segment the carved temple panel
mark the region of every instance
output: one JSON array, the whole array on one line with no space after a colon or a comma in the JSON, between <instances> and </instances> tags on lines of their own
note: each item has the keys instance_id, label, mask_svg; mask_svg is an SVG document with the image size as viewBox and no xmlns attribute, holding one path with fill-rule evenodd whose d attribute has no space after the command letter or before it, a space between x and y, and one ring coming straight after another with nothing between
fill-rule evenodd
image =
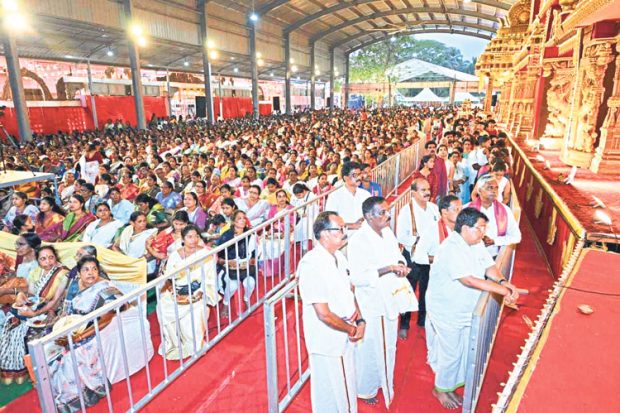
<instances>
[{"instance_id":1,"label":"carved temple panel","mask_svg":"<svg viewBox=\"0 0 620 413\"><path fill-rule=\"evenodd\" d=\"M543 70L543 75L547 80L547 89L545 101L546 107L546 117L543 131L541 139L541 144L547 149L560 149L570 124L571 104L573 98L575 73L575 68L572 63L572 58L566 59L558 59L545 63Z\"/></svg>"}]
</instances>

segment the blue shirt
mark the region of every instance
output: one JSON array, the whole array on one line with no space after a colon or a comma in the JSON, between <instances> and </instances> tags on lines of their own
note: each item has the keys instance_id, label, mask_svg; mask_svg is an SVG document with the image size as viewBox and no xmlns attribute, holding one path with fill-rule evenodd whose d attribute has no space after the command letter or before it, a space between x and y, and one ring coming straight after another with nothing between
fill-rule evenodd
<instances>
[{"instance_id":1,"label":"blue shirt","mask_svg":"<svg viewBox=\"0 0 620 413\"><path fill-rule=\"evenodd\" d=\"M365 188L361 183L359 187L360 188L367 190L373 196L383 197L382 196L382 189L380 185L378 183L374 182L370 182L370 184L369 188Z\"/></svg>"},{"instance_id":2,"label":"blue shirt","mask_svg":"<svg viewBox=\"0 0 620 413\"><path fill-rule=\"evenodd\" d=\"M171 192L167 197L164 197L163 193L159 192L155 197L158 202L166 209L175 209L181 200L181 195L175 192Z\"/></svg>"},{"instance_id":3,"label":"blue shirt","mask_svg":"<svg viewBox=\"0 0 620 413\"><path fill-rule=\"evenodd\" d=\"M108 200L108 204L110 207L113 217L118 220L126 224L129 222L130 216L135 210L135 205L126 199L122 199L119 203L113 204L112 200Z\"/></svg>"}]
</instances>

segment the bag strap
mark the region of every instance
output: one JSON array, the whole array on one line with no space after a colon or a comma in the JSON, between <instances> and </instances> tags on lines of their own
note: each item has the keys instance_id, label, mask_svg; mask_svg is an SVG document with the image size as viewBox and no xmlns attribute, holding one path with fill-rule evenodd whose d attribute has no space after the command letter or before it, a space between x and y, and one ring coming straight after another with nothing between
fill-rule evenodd
<instances>
[{"instance_id":1,"label":"bag strap","mask_svg":"<svg viewBox=\"0 0 620 413\"><path fill-rule=\"evenodd\" d=\"M410 209L411 218L412 228L412 234L417 237L418 235L416 221L414 211L414 207L413 203L415 202L415 199L412 199L409 205Z\"/></svg>"}]
</instances>

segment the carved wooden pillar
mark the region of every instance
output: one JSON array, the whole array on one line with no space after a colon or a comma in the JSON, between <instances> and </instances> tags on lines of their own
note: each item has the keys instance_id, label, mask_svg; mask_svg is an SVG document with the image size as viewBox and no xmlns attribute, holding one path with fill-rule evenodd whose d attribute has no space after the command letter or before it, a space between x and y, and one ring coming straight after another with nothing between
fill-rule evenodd
<instances>
[{"instance_id":1,"label":"carved wooden pillar","mask_svg":"<svg viewBox=\"0 0 620 413\"><path fill-rule=\"evenodd\" d=\"M548 78L549 83L546 96L546 108L547 115L543 125L544 129L540 140L542 145L547 149L558 149L562 148L563 140L569 125L571 101L572 101L574 88L573 83L576 77L575 69L572 63L572 59L563 59L546 63L543 72L543 76Z\"/></svg>"},{"instance_id":2,"label":"carved wooden pillar","mask_svg":"<svg viewBox=\"0 0 620 413\"><path fill-rule=\"evenodd\" d=\"M492 110L492 98L493 94L494 80L492 74L488 73L487 76L488 80L487 85L485 99L484 108L483 110L489 114Z\"/></svg>"},{"instance_id":3,"label":"carved wooden pillar","mask_svg":"<svg viewBox=\"0 0 620 413\"><path fill-rule=\"evenodd\" d=\"M522 98L521 113L518 134L520 138L529 138L531 135L534 123L534 115L535 117L534 109L536 86L537 81L540 72L538 67L528 67L524 75L524 86Z\"/></svg>"},{"instance_id":4,"label":"carved wooden pillar","mask_svg":"<svg viewBox=\"0 0 620 413\"><path fill-rule=\"evenodd\" d=\"M607 100L607 113L601 129L600 139L590 168L594 173L615 174L620 174L620 38L616 38L617 42L615 45L616 52L615 69L613 80L612 96Z\"/></svg>"},{"instance_id":5,"label":"carved wooden pillar","mask_svg":"<svg viewBox=\"0 0 620 413\"><path fill-rule=\"evenodd\" d=\"M594 147L600 126L598 119L599 112L605 90L604 83L605 75L609 65L614 59L611 43L594 42L586 46L580 64L570 129L566 137L561 158L567 164L580 167L589 167L594 155Z\"/></svg>"}]
</instances>

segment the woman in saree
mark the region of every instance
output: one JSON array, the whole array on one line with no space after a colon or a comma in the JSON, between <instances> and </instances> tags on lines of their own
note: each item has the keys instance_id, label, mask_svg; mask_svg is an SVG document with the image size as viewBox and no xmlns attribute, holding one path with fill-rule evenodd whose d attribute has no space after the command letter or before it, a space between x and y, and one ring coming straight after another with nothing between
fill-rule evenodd
<instances>
[{"instance_id":1,"label":"woman in saree","mask_svg":"<svg viewBox=\"0 0 620 413\"><path fill-rule=\"evenodd\" d=\"M206 230L205 229L207 218L207 214L200 205L199 200L197 194L190 192L186 192L183 196L183 203L184 207L180 210L186 211L189 217L190 222L198 227L202 231Z\"/></svg>"},{"instance_id":2,"label":"woman in saree","mask_svg":"<svg viewBox=\"0 0 620 413\"><path fill-rule=\"evenodd\" d=\"M146 248L150 255L156 258L159 262L160 268L171 254L182 246L182 230L190 223L188 215L186 211L177 211L172 220L172 226L169 227L148 238L146 242Z\"/></svg>"},{"instance_id":3,"label":"woman in saree","mask_svg":"<svg viewBox=\"0 0 620 413\"><path fill-rule=\"evenodd\" d=\"M156 262L155 258L151 256L146 248L146 240L150 237L158 232L157 228L147 229L147 219L144 213L137 211L130 216L130 225L124 228L115 242L112 249L133 258L147 258L147 274L152 275L156 270Z\"/></svg>"},{"instance_id":4,"label":"woman in saree","mask_svg":"<svg viewBox=\"0 0 620 413\"><path fill-rule=\"evenodd\" d=\"M212 205L219 196L219 189L216 193L207 192L207 185L205 181L197 181L194 186L194 190L198 198L200 205L204 211L208 211Z\"/></svg>"},{"instance_id":5,"label":"woman in saree","mask_svg":"<svg viewBox=\"0 0 620 413\"><path fill-rule=\"evenodd\" d=\"M57 409L63 413L81 411L80 392L86 407L95 405L101 398L105 397L105 379L103 364L101 360L102 355L98 352L95 337L93 324L89 323L83 332L73 334L74 349L73 353L78 365L75 366L71 354L67 351L63 351L56 357L48 361L48 367L51 378L51 385ZM63 317L59 322L59 328L70 316L84 316L109 303L121 297L122 293L112 285L110 281L102 277L101 267L97 259L92 256L84 256L78 262L77 267L79 276L71 282L68 288L63 311ZM113 319L113 313L102 316L98 321L99 329L104 329ZM60 343L66 345L67 339L59 339ZM80 381L74 376L76 370Z\"/></svg>"},{"instance_id":6,"label":"woman in saree","mask_svg":"<svg viewBox=\"0 0 620 413\"><path fill-rule=\"evenodd\" d=\"M29 201L28 195L23 192L16 191L13 194L11 199L12 205L5 216L2 221L4 225L3 231L10 232L13 227L13 220L19 215L28 215L34 222L40 210L35 206L28 203Z\"/></svg>"},{"instance_id":7,"label":"woman in saree","mask_svg":"<svg viewBox=\"0 0 620 413\"><path fill-rule=\"evenodd\" d=\"M143 193L137 196L135 202L138 211L142 212L146 217L148 225L160 229L169 227L168 216L163 206L155 199Z\"/></svg>"},{"instance_id":8,"label":"woman in saree","mask_svg":"<svg viewBox=\"0 0 620 413\"><path fill-rule=\"evenodd\" d=\"M313 192L317 197L321 198L320 205L321 210L323 210L326 199L326 196L322 196L330 191L334 188L329 182L327 174L321 173L318 178L317 185L313 188Z\"/></svg>"},{"instance_id":9,"label":"woman in saree","mask_svg":"<svg viewBox=\"0 0 620 413\"><path fill-rule=\"evenodd\" d=\"M267 220L277 217L281 218L265 228L265 236L261 238L262 244L258 246L259 255L262 259L261 266L266 277L279 276L284 269L284 260L285 244L289 243L292 238L297 215L291 211L295 208L289 203L288 193L283 189L276 190L276 205L271 205L267 218ZM288 230L288 239L284 238Z\"/></svg>"},{"instance_id":10,"label":"woman in saree","mask_svg":"<svg viewBox=\"0 0 620 413\"><path fill-rule=\"evenodd\" d=\"M35 231L43 241L50 241L54 235L50 230L57 224L63 221L65 217L65 211L59 206L55 202L54 198L46 196L47 197L42 198L39 207L40 211L35 220Z\"/></svg>"},{"instance_id":11,"label":"woman in saree","mask_svg":"<svg viewBox=\"0 0 620 413\"><path fill-rule=\"evenodd\" d=\"M202 348L207 339L207 327L210 310L210 306L216 305L219 299L216 286L216 262L215 255L209 256L209 251L205 246L200 237L200 229L194 225L188 224L182 231L182 246L171 253L166 264L166 275L171 274L183 268L180 272L168 279L162 288L157 309L157 314L162 332L162 342L159 348L159 354L169 360L177 360L186 358Z\"/></svg>"},{"instance_id":12,"label":"woman in saree","mask_svg":"<svg viewBox=\"0 0 620 413\"><path fill-rule=\"evenodd\" d=\"M218 253L218 275L222 278L221 286L224 291L224 307L222 311L222 317L227 317L229 314L229 305L232 297L238 289L241 282L244 287L244 301L249 308L250 304L250 299L256 285L256 266L255 261L257 244L256 235L252 235L246 239L243 239L223 250ZM250 227L246 213L238 209L233 215L231 228L222 234L218 241L218 245L222 245L249 230Z\"/></svg>"},{"instance_id":13,"label":"woman in saree","mask_svg":"<svg viewBox=\"0 0 620 413\"><path fill-rule=\"evenodd\" d=\"M18 237L15 243L16 259L14 260L9 256L3 254L3 266L6 270L2 277L0 277L0 304L13 304L18 293L21 292L27 292L28 288L28 275L38 266L38 262L36 258L36 251L41 245L41 240L37 234L33 233L24 233Z\"/></svg>"},{"instance_id":14,"label":"woman in saree","mask_svg":"<svg viewBox=\"0 0 620 413\"><path fill-rule=\"evenodd\" d=\"M232 197L232 189L229 185L225 184L218 188L219 195L220 194L217 198L212 204L208 211L209 215L216 215L222 213L221 208L223 200Z\"/></svg>"},{"instance_id":15,"label":"woman in saree","mask_svg":"<svg viewBox=\"0 0 620 413\"><path fill-rule=\"evenodd\" d=\"M24 357L27 353L26 345L28 341L47 333L52 322L55 318L55 312L60 305L68 283L68 269L59 263L56 250L51 246L43 246L37 250L36 254L38 265L29 275L27 293L19 292L15 300L13 307L0 331L0 377L5 385L14 381L22 384L27 375Z\"/></svg>"},{"instance_id":16,"label":"woman in saree","mask_svg":"<svg viewBox=\"0 0 620 413\"><path fill-rule=\"evenodd\" d=\"M85 242L97 244L106 248L110 248L116 235L120 228L124 226L123 222L113 218L110 207L106 202L101 202L96 207L96 213L97 219L88 225L82 236L82 241Z\"/></svg>"},{"instance_id":17,"label":"woman in saree","mask_svg":"<svg viewBox=\"0 0 620 413\"><path fill-rule=\"evenodd\" d=\"M270 204L265 200L260 199L261 189L258 185L251 185L248 193L248 197L245 199L237 199L235 200L240 210L244 211L251 224L252 227L256 227L265 221L269 212Z\"/></svg>"},{"instance_id":18,"label":"woman in saree","mask_svg":"<svg viewBox=\"0 0 620 413\"><path fill-rule=\"evenodd\" d=\"M85 202L84 198L78 194L73 194L69 200L69 212L66 216L63 221L52 226L49 230L49 241L54 242L62 241L73 242L78 240L88 225L95 220L95 216L91 213L86 211L84 206Z\"/></svg>"}]
</instances>

